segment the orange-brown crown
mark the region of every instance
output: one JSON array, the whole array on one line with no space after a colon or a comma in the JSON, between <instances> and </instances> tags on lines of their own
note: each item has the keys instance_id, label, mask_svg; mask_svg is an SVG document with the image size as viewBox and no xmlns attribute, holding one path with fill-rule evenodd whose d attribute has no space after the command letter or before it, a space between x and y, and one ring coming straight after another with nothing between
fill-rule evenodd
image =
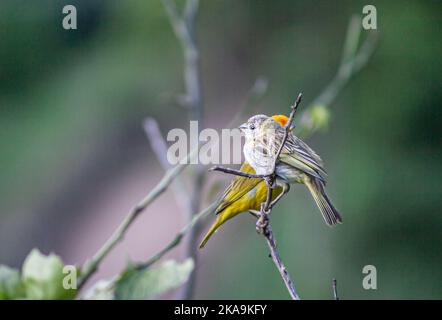
<instances>
[{"instance_id":1,"label":"orange-brown crown","mask_svg":"<svg viewBox=\"0 0 442 320\"><path fill-rule=\"evenodd\" d=\"M273 115L272 118L284 127L288 121L290 119L287 116L283 115Z\"/></svg>"}]
</instances>

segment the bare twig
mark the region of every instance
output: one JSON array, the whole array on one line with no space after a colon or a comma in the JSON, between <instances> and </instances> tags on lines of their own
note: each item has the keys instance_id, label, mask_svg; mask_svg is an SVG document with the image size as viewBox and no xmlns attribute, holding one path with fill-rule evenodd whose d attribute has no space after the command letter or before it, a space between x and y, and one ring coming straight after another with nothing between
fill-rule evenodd
<instances>
[{"instance_id":1,"label":"bare twig","mask_svg":"<svg viewBox=\"0 0 442 320\"><path fill-rule=\"evenodd\" d=\"M311 112L313 106L321 106L328 108L336 99L339 94L354 76L366 66L377 46L378 40L378 33L371 30L363 44L359 46L361 29L361 19L360 15L353 15L350 20L348 26L342 54L341 60L336 73L330 82L305 110L301 117L298 127L298 136L305 137L315 132L318 128L314 122Z\"/></svg>"},{"instance_id":2,"label":"bare twig","mask_svg":"<svg viewBox=\"0 0 442 320\"><path fill-rule=\"evenodd\" d=\"M167 144L161 133L159 126L157 122L154 118L146 118L143 123L143 128L150 143L151 147L164 170L168 170L171 166L167 158ZM177 176L171 187L176 199L176 201L182 212L183 211L187 210L190 205L189 198L187 194L185 185L183 181L180 176Z\"/></svg>"},{"instance_id":3,"label":"bare twig","mask_svg":"<svg viewBox=\"0 0 442 320\"><path fill-rule=\"evenodd\" d=\"M199 128L203 127L203 103L200 76L199 73L199 55L195 32L195 18L198 10L199 0L187 0L182 14L179 13L174 0L163 0L163 4L177 38L182 46L184 58L184 80L186 91L183 99L181 99L182 105L188 109L189 116L189 120L194 120L199 122ZM191 177L191 198L187 210L187 220L191 222L194 213L199 211L203 185L205 177L205 171L201 166L197 166L194 171ZM191 257L196 262L196 245L199 226L195 225L189 232L185 245L186 257ZM189 299L192 297L195 278L195 271L193 270L190 275L188 280L180 290L179 295L179 299Z\"/></svg>"},{"instance_id":4,"label":"bare twig","mask_svg":"<svg viewBox=\"0 0 442 320\"><path fill-rule=\"evenodd\" d=\"M157 253L146 262L138 265L137 268L147 268L151 266L151 265L159 260L168 252L179 244L184 236L201 220L205 218L208 214L212 213L214 209L218 206L219 202L217 200L200 212L194 215L191 221L181 229L179 233L175 236L173 240L169 242L166 246Z\"/></svg>"},{"instance_id":5,"label":"bare twig","mask_svg":"<svg viewBox=\"0 0 442 320\"><path fill-rule=\"evenodd\" d=\"M246 173L239 170L228 168L221 166L213 166L207 171L217 171L229 174L243 177L248 178L258 178L262 179L267 178L271 176L271 174L267 175L255 174Z\"/></svg>"},{"instance_id":6,"label":"bare twig","mask_svg":"<svg viewBox=\"0 0 442 320\"><path fill-rule=\"evenodd\" d=\"M347 31L346 39L344 46L342 58L336 74L334 78L331 82L314 101L312 104L329 105L335 100L337 96L348 83L352 76L358 72L367 63L375 48L377 43L377 33L375 32L369 34L358 52L357 50L359 42L361 26L361 17L358 15L354 15L350 20Z\"/></svg>"},{"instance_id":7,"label":"bare twig","mask_svg":"<svg viewBox=\"0 0 442 320\"><path fill-rule=\"evenodd\" d=\"M275 160L273 164L273 171L272 169L273 174L275 174L275 170L276 164L281 153L287 140L294 118L295 115L300 102L301 102L302 98L302 93L299 93L299 94L291 108L292 109L290 113L289 119L286 124L285 126L285 130L283 138L275 156Z\"/></svg>"},{"instance_id":8,"label":"bare twig","mask_svg":"<svg viewBox=\"0 0 442 320\"><path fill-rule=\"evenodd\" d=\"M276 247L276 243L274 237L270 224L268 223L265 229L263 234L266 239L270 252L271 257L275 264L283 280L290 295L293 300L301 300L298 294L287 270L280 257Z\"/></svg>"},{"instance_id":9,"label":"bare twig","mask_svg":"<svg viewBox=\"0 0 442 320\"><path fill-rule=\"evenodd\" d=\"M339 300L337 289L337 281L338 280L334 279L332 281L332 288L333 292L334 300Z\"/></svg>"}]
</instances>

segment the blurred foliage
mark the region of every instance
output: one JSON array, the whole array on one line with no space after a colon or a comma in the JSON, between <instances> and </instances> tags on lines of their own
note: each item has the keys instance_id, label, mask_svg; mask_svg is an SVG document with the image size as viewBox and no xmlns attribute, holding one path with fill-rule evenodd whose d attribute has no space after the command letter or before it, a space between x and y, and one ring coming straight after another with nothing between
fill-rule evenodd
<instances>
[{"instance_id":1,"label":"blurred foliage","mask_svg":"<svg viewBox=\"0 0 442 320\"><path fill-rule=\"evenodd\" d=\"M63 279L67 274L63 272L64 265L60 258L53 254L46 256L42 254L35 248L27 256L23 265L21 275L18 271L5 266L0 266L0 300L5 299L39 299L43 300L56 299L71 299L75 297L76 293L76 289L65 289L63 286Z\"/></svg>"},{"instance_id":2,"label":"blurred foliage","mask_svg":"<svg viewBox=\"0 0 442 320\"><path fill-rule=\"evenodd\" d=\"M77 296L76 283L80 270L76 268L76 275L72 276L65 271L65 266L60 258L54 254L44 255L37 249L33 249L26 258L21 272L4 265L0 265L0 300L21 299L55 300L66 299L73 299ZM134 264L130 264L118 275L111 280L100 280L88 289L82 298L96 300L105 299L122 299L126 300L133 299L151 299L183 284L188 278L194 267L193 259L188 259L181 263L170 260L164 262L156 267L139 268ZM73 285L73 288L64 288L64 284ZM67 282L66 277L70 277Z\"/></svg>"},{"instance_id":3,"label":"blurred foliage","mask_svg":"<svg viewBox=\"0 0 442 320\"><path fill-rule=\"evenodd\" d=\"M174 261L166 261L158 267L143 269L140 270L134 267L129 266L117 282L117 286L115 292L115 298L121 300L146 299L150 299L159 295L186 282L190 273L194 267L193 259L188 259L182 263L178 263Z\"/></svg>"},{"instance_id":4,"label":"blurred foliage","mask_svg":"<svg viewBox=\"0 0 442 320\"><path fill-rule=\"evenodd\" d=\"M25 296L23 285L20 279L20 275L18 270L13 269L3 265L0 265L0 300L7 300Z\"/></svg>"},{"instance_id":5,"label":"blurred foliage","mask_svg":"<svg viewBox=\"0 0 442 320\"><path fill-rule=\"evenodd\" d=\"M145 116L156 116L163 130L175 127L188 128L180 108L175 105L175 94L182 91L182 55L159 1L74 0L68 2L78 7L78 30L68 32L61 28L63 1L53 0L28 1L6 0L0 2L0 190L0 262L18 267L31 247L60 251L76 244L63 242L63 232L75 218L87 220L76 205L89 202L91 193L97 193L97 180L107 184L116 171L114 165L127 166L130 159L143 156L146 144L139 124ZM341 298L442 298L442 253L439 246L442 240L441 190L442 168L442 122L440 109L442 69L440 32L442 17L440 1L371 1L377 8L380 45L366 69L351 81L327 114L315 113L319 118L330 117L330 124L325 134L318 133L307 142L324 158L329 175L328 192L344 216L344 224L332 230L325 227L306 190L296 187L275 209L272 222L279 249L302 298L331 299L331 278L337 278ZM224 1L202 1L198 18L198 30L208 123L217 125L226 113L234 114L237 103L258 75L265 75L269 80L268 94L255 111L271 114L286 112L295 95L302 90L307 106L330 80L338 66L348 20L352 13L361 13L366 1L299 1L228 0ZM225 225L204 251L198 277L197 298L287 298L287 294L267 253L264 241L254 231L254 223L247 214ZM24 294L23 281L17 281L17 271L0 266L0 296L7 297ZM367 264L376 265L378 272L378 290L368 291L362 288L362 267ZM42 292L31 291L37 296L58 294L56 289L44 288ZM77 176L80 182L71 182Z\"/></svg>"},{"instance_id":6,"label":"blurred foliage","mask_svg":"<svg viewBox=\"0 0 442 320\"><path fill-rule=\"evenodd\" d=\"M63 272L64 265L60 258L53 254L46 256L41 253L35 249L30 252L23 265L22 274L22 281L25 288L26 298L31 299L70 299L76 296L76 289L67 289L63 288L63 279L67 275Z\"/></svg>"},{"instance_id":7,"label":"blurred foliage","mask_svg":"<svg viewBox=\"0 0 442 320\"><path fill-rule=\"evenodd\" d=\"M110 280L101 280L88 289L84 296L85 299L94 300L107 300L111 299L122 300L132 300L151 299L157 297L171 289L178 287L187 281L190 273L194 267L194 261L190 258L181 263L171 260L165 261L157 267L139 268L134 264L129 264L121 274Z\"/></svg>"}]
</instances>

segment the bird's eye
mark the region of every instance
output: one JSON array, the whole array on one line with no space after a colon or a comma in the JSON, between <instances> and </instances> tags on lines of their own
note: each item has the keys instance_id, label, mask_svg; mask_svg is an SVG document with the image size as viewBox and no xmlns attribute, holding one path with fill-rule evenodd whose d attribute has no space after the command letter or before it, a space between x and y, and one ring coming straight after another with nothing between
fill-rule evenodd
<instances>
[{"instance_id":1,"label":"bird's eye","mask_svg":"<svg viewBox=\"0 0 442 320\"><path fill-rule=\"evenodd\" d=\"M255 128L255 125L253 124L252 124L248 127L252 130L256 129Z\"/></svg>"}]
</instances>

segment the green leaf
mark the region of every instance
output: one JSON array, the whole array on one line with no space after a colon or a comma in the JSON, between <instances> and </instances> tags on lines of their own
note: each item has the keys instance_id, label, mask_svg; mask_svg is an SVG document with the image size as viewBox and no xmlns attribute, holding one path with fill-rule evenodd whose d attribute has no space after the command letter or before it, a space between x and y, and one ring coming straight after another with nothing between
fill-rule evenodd
<instances>
[{"instance_id":1,"label":"green leaf","mask_svg":"<svg viewBox=\"0 0 442 320\"><path fill-rule=\"evenodd\" d=\"M0 300L17 299L24 298L25 294L23 286L20 278L20 274L18 270L9 267L4 265L0 265Z\"/></svg>"},{"instance_id":2,"label":"green leaf","mask_svg":"<svg viewBox=\"0 0 442 320\"><path fill-rule=\"evenodd\" d=\"M75 297L76 293L76 289L66 286L65 280L69 277L73 277L72 281L75 282L78 275L78 269L74 267L74 272L77 274L72 275L72 269L69 273L69 268L65 269L66 273L63 272L65 267L61 259L53 253L48 256L43 255L38 249L33 249L25 260L22 269L22 277L27 299L71 299ZM75 283L73 287L77 287Z\"/></svg>"},{"instance_id":3,"label":"green leaf","mask_svg":"<svg viewBox=\"0 0 442 320\"><path fill-rule=\"evenodd\" d=\"M181 263L170 260L155 268L139 269L130 265L117 281L115 291L115 299L150 299L182 284L185 283L194 267L194 261L190 258Z\"/></svg>"}]
</instances>

